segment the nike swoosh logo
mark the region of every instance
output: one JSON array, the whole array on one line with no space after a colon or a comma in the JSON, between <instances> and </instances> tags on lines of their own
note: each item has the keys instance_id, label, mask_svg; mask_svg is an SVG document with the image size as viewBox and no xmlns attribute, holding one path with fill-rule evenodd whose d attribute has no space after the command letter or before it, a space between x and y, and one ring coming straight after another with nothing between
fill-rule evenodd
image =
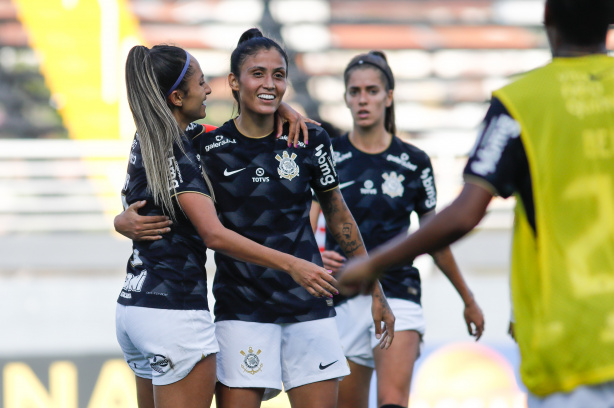
<instances>
[{"instance_id":1,"label":"nike swoosh logo","mask_svg":"<svg viewBox=\"0 0 614 408\"><path fill-rule=\"evenodd\" d=\"M355 183L355 181L352 181L348 182L339 184L339 189L342 189L351 185Z\"/></svg>"},{"instance_id":2,"label":"nike swoosh logo","mask_svg":"<svg viewBox=\"0 0 614 408\"><path fill-rule=\"evenodd\" d=\"M246 169L244 168L236 170L232 171L228 171L226 168L224 171L224 176L229 176L236 173L237 173L241 171Z\"/></svg>"},{"instance_id":3,"label":"nike swoosh logo","mask_svg":"<svg viewBox=\"0 0 614 408\"><path fill-rule=\"evenodd\" d=\"M331 366L337 362L339 360L335 360L334 362L324 365L321 362L319 365L319 369L322 370L323 370Z\"/></svg>"}]
</instances>

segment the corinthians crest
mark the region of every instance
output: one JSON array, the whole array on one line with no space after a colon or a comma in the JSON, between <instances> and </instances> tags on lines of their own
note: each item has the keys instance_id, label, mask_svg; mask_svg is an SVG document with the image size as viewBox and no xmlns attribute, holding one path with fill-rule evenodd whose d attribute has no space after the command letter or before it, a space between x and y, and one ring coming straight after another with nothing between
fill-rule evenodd
<instances>
[{"instance_id":1,"label":"corinthians crest","mask_svg":"<svg viewBox=\"0 0 614 408\"><path fill-rule=\"evenodd\" d=\"M281 177L286 179L291 180L299 174L299 169L298 165L294 161L297 156L294 152L290 157L287 151L283 151L281 158L278 154L274 157L280 162L278 169L278 173Z\"/></svg>"},{"instance_id":2,"label":"corinthians crest","mask_svg":"<svg viewBox=\"0 0 614 408\"><path fill-rule=\"evenodd\" d=\"M250 346L247 353L242 350L240 352L244 357L243 364L241 364L241 368L246 372L253 375L260 371L263 365L260 361L258 356L261 352L260 348L255 354L252 347Z\"/></svg>"},{"instance_id":3,"label":"corinthians crest","mask_svg":"<svg viewBox=\"0 0 614 408\"><path fill-rule=\"evenodd\" d=\"M383 172L382 177L386 180L382 185L382 192L388 195L393 198L402 196L404 192L404 187L402 183L406 178L402 175L397 175L397 173L393 171L388 174Z\"/></svg>"}]
</instances>

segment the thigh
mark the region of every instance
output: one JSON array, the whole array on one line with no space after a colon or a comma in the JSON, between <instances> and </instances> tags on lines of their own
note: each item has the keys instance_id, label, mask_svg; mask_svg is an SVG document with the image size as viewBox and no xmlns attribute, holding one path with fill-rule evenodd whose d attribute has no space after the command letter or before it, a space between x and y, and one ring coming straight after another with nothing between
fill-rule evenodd
<instances>
[{"instance_id":1,"label":"thigh","mask_svg":"<svg viewBox=\"0 0 614 408\"><path fill-rule=\"evenodd\" d=\"M308 384L293 388L287 392L290 402L292 408L333 408L337 407L338 384L339 383L338 379L331 379Z\"/></svg>"},{"instance_id":2,"label":"thigh","mask_svg":"<svg viewBox=\"0 0 614 408\"><path fill-rule=\"evenodd\" d=\"M154 394L153 385L151 379L148 379L137 376L135 376L136 382L137 396L137 400L138 408L155 408L154 398Z\"/></svg>"},{"instance_id":3,"label":"thigh","mask_svg":"<svg viewBox=\"0 0 614 408\"><path fill-rule=\"evenodd\" d=\"M374 348L374 355L377 377L378 406L385 404L394 404L402 406L407 406L409 399L410 386L414 365L419 353L421 337L419 333L415 331L410 330L395 333L394 341L388 350L383 350L378 347Z\"/></svg>"},{"instance_id":4,"label":"thigh","mask_svg":"<svg viewBox=\"0 0 614 408\"><path fill-rule=\"evenodd\" d=\"M215 398L216 396L216 408L259 408L264 395L265 388L231 388L219 382L216 385Z\"/></svg>"},{"instance_id":5,"label":"thigh","mask_svg":"<svg viewBox=\"0 0 614 408\"><path fill-rule=\"evenodd\" d=\"M339 339L335 318L328 318L282 325L282 346L281 350L282 376L284 388L288 390L308 384L344 377L350 373Z\"/></svg>"},{"instance_id":6,"label":"thigh","mask_svg":"<svg viewBox=\"0 0 614 408\"><path fill-rule=\"evenodd\" d=\"M266 400L271 398L280 393L282 388L281 359L281 326L277 324L238 321L237 320L216 322L216 335L220 344L220 351L217 356L217 380L230 389L222 391L226 394L234 395L235 390L247 388L261 388L266 390L262 398Z\"/></svg>"},{"instance_id":7,"label":"thigh","mask_svg":"<svg viewBox=\"0 0 614 408\"><path fill-rule=\"evenodd\" d=\"M358 364L350 360L348 362L351 373L345 377L339 383L338 401L337 408L368 408L369 403L370 385L372 377L373 368Z\"/></svg>"},{"instance_id":8,"label":"thigh","mask_svg":"<svg viewBox=\"0 0 614 408\"><path fill-rule=\"evenodd\" d=\"M215 388L216 374L216 359L214 354L203 358L203 359L193 367L189 374L179 381L168 385L160 385L154 386L154 399L156 408L173 408L177 407L188 408L210 408Z\"/></svg>"}]
</instances>

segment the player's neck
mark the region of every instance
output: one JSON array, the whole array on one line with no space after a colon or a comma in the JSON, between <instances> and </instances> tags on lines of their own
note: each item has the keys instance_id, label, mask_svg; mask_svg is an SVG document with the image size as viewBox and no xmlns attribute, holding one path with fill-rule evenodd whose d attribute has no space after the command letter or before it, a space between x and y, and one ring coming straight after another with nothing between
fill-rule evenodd
<instances>
[{"instance_id":1,"label":"player's neck","mask_svg":"<svg viewBox=\"0 0 614 408\"><path fill-rule=\"evenodd\" d=\"M246 112L242 112L235 120L235 124L240 133L247 137L254 138L261 138L266 136L273 132L274 128L274 115L264 115L250 114Z\"/></svg>"},{"instance_id":2,"label":"player's neck","mask_svg":"<svg viewBox=\"0 0 614 408\"><path fill-rule=\"evenodd\" d=\"M570 44L562 44L552 50L553 57L579 57L598 54L602 54L607 55L607 49L605 43L602 44L586 46L582 46Z\"/></svg>"},{"instance_id":3,"label":"player's neck","mask_svg":"<svg viewBox=\"0 0 614 408\"><path fill-rule=\"evenodd\" d=\"M386 131L384 127L368 128L355 127L349 135L349 139L356 148L370 154L375 154L383 152L390 146L392 135Z\"/></svg>"},{"instance_id":4,"label":"player's neck","mask_svg":"<svg viewBox=\"0 0 614 408\"><path fill-rule=\"evenodd\" d=\"M555 27L547 27L547 34L551 49L552 55L554 58L579 57L590 55L601 54L607 55L606 40L604 37L603 41L598 43L585 45L580 45L567 41Z\"/></svg>"}]
</instances>

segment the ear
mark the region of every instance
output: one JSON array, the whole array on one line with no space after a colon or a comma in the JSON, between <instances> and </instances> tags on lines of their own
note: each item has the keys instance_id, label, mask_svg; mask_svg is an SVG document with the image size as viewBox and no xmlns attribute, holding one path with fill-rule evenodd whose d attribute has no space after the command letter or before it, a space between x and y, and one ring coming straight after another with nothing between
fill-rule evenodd
<instances>
[{"instance_id":1,"label":"ear","mask_svg":"<svg viewBox=\"0 0 614 408\"><path fill-rule=\"evenodd\" d=\"M233 72L228 75L228 82L230 87L232 91L239 91L239 83L238 79Z\"/></svg>"},{"instance_id":2,"label":"ear","mask_svg":"<svg viewBox=\"0 0 614 408\"><path fill-rule=\"evenodd\" d=\"M387 99L386 102L386 106L387 108L391 106L393 101L393 93L394 91L392 89L388 91Z\"/></svg>"},{"instance_id":3,"label":"ear","mask_svg":"<svg viewBox=\"0 0 614 408\"><path fill-rule=\"evenodd\" d=\"M183 103L183 96L181 91L179 90L174 90L168 97L168 99L172 105L177 107L181 107Z\"/></svg>"}]
</instances>

